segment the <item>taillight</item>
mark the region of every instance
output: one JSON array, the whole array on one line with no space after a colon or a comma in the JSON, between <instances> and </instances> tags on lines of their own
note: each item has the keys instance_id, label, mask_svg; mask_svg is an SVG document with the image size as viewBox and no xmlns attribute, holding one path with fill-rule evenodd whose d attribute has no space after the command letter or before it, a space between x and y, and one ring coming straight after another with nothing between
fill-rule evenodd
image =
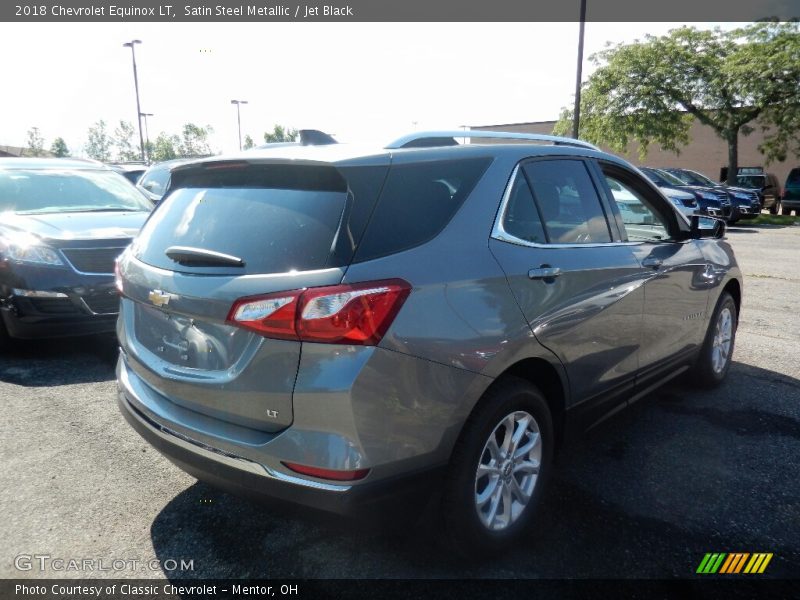
<instances>
[{"instance_id":1,"label":"taillight","mask_svg":"<svg viewBox=\"0 0 800 600\"><path fill-rule=\"evenodd\" d=\"M351 481L363 479L368 473L370 469L346 470L338 470L326 469L293 463L287 462L283 462L284 465L293 471L302 474L324 479L339 481Z\"/></svg>"},{"instance_id":2,"label":"taillight","mask_svg":"<svg viewBox=\"0 0 800 600\"><path fill-rule=\"evenodd\" d=\"M314 288L243 298L236 301L228 314L228 321L257 332L267 337L315 342L367 345L375 345L382 339L411 290L409 283L399 279L388 280Z\"/></svg>"}]
</instances>

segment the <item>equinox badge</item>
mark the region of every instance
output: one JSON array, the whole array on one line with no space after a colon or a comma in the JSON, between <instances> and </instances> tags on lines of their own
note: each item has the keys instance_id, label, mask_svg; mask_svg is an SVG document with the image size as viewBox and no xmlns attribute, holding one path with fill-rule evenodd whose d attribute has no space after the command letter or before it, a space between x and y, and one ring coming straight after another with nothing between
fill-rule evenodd
<instances>
[{"instance_id":1,"label":"equinox badge","mask_svg":"<svg viewBox=\"0 0 800 600\"><path fill-rule=\"evenodd\" d=\"M148 295L148 300L153 304L158 307L164 306L168 304L170 299L170 294L162 291L163 290L151 290Z\"/></svg>"}]
</instances>

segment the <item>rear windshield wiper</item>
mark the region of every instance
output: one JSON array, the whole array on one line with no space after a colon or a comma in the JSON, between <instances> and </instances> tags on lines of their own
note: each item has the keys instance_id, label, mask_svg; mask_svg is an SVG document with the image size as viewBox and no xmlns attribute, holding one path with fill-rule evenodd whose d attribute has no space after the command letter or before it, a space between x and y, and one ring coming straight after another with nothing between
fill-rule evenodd
<instances>
[{"instance_id":1,"label":"rear windshield wiper","mask_svg":"<svg viewBox=\"0 0 800 600\"><path fill-rule=\"evenodd\" d=\"M173 246L166 249L165 254L172 260L180 264L187 266L222 266L245 267L245 261L238 257L210 250L199 248L179 246Z\"/></svg>"}]
</instances>

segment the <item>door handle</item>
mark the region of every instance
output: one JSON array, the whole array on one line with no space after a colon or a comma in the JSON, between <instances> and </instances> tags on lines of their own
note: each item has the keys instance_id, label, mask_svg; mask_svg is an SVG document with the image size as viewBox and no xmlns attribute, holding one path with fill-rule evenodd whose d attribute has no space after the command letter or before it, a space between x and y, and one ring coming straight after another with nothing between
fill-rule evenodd
<instances>
[{"instance_id":1,"label":"door handle","mask_svg":"<svg viewBox=\"0 0 800 600\"><path fill-rule=\"evenodd\" d=\"M642 260L642 265L645 267L650 267L654 269L658 269L662 266L663 262L661 259L653 257L649 257Z\"/></svg>"},{"instance_id":2,"label":"door handle","mask_svg":"<svg viewBox=\"0 0 800 600\"><path fill-rule=\"evenodd\" d=\"M539 268L536 268L529 270L528 275L530 279L535 280L541 279L547 282L550 282L560 275L562 272L560 268L547 265L543 265Z\"/></svg>"}]
</instances>

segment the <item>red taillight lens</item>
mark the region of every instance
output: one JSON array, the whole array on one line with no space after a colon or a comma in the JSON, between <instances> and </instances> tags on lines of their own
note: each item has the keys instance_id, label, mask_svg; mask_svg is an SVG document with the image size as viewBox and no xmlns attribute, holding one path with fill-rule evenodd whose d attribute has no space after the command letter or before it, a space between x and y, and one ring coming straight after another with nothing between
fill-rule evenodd
<instances>
[{"instance_id":1,"label":"red taillight lens","mask_svg":"<svg viewBox=\"0 0 800 600\"><path fill-rule=\"evenodd\" d=\"M239 299L234 304L228 316L228 321L257 332L265 336L283 339L298 339L295 322L298 300L302 292L300 289L295 291L278 293L257 297Z\"/></svg>"},{"instance_id":2,"label":"red taillight lens","mask_svg":"<svg viewBox=\"0 0 800 600\"><path fill-rule=\"evenodd\" d=\"M363 479L368 473L370 469L346 470L336 470L326 469L286 462L281 463L293 471L302 474L324 479L339 481L353 481Z\"/></svg>"},{"instance_id":3,"label":"red taillight lens","mask_svg":"<svg viewBox=\"0 0 800 600\"><path fill-rule=\"evenodd\" d=\"M228 316L228 321L255 331L265 336L314 342L371 345L377 344L385 334L411 290L410 285L402 279L388 280L314 288L241 299L234 304Z\"/></svg>"}]
</instances>

